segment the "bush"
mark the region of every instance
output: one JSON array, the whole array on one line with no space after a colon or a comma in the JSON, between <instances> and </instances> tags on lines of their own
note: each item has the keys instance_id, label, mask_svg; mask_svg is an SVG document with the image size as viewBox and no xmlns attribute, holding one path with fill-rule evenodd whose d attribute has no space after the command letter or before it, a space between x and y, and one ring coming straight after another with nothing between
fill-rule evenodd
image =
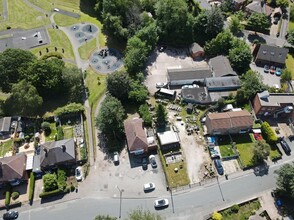
<instances>
[{"instance_id":1,"label":"bush","mask_svg":"<svg viewBox=\"0 0 294 220\"><path fill-rule=\"evenodd\" d=\"M231 207L232 212L237 213L238 213L240 207L238 207L240 206L236 204Z\"/></svg>"},{"instance_id":2,"label":"bush","mask_svg":"<svg viewBox=\"0 0 294 220\"><path fill-rule=\"evenodd\" d=\"M70 186L70 190L72 193L75 189L75 186L73 185Z\"/></svg>"},{"instance_id":3,"label":"bush","mask_svg":"<svg viewBox=\"0 0 294 220\"><path fill-rule=\"evenodd\" d=\"M65 190L67 184L66 181L67 177L66 176L66 172L62 169L58 169L57 172L57 178L58 188L62 190Z\"/></svg>"},{"instance_id":4,"label":"bush","mask_svg":"<svg viewBox=\"0 0 294 220\"><path fill-rule=\"evenodd\" d=\"M58 141L59 140L63 140L64 138L63 128L60 126L58 127L57 128L56 140Z\"/></svg>"},{"instance_id":5,"label":"bush","mask_svg":"<svg viewBox=\"0 0 294 220\"><path fill-rule=\"evenodd\" d=\"M19 198L20 193L16 191L12 193L11 196L12 199L15 200L18 198Z\"/></svg>"},{"instance_id":6,"label":"bush","mask_svg":"<svg viewBox=\"0 0 294 220\"><path fill-rule=\"evenodd\" d=\"M53 191L59 188L58 187L58 186L56 174L46 174L43 176L43 180L44 192L48 192Z\"/></svg>"},{"instance_id":7,"label":"bush","mask_svg":"<svg viewBox=\"0 0 294 220\"><path fill-rule=\"evenodd\" d=\"M62 54L61 54L58 52L50 52L48 53L41 57L43 58L40 59L45 60L49 58L54 57L60 59L64 58L63 57Z\"/></svg>"},{"instance_id":8,"label":"bush","mask_svg":"<svg viewBox=\"0 0 294 220\"><path fill-rule=\"evenodd\" d=\"M11 189L10 188L6 191L5 196L5 206L9 206L10 202L11 194Z\"/></svg>"},{"instance_id":9,"label":"bush","mask_svg":"<svg viewBox=\"0 0 294 220\"><path fill-rule=\"evenodd\" d=\"M29 192L29 201L31 201L32 203L34 195L35 179L35 176L33 172L31 172L30 177Z\"/></svg>"},{"instance_id":10,"label":"bush","mask_svg":"<svg viewBox=\"0 0 294 220\"><path fill-rule=\"evenodd\" d=\"M150 113L149 108L147 104L144 104L140 106L139 109L139 113L141 118L143 119L145 126L151 126L152 124L152 117Z\"/></svg>"},{"instance_id":11,"label":"bush","mask_svg":"<svg viewBox=\"0 0 294 220\"><path fill-rule=\"evenodd\" d=\"M262 133L264 138L267 142L267 143L271 145L277 142L277 137L274 132L271 128L269 124L267 123L269 122L263 122L261 126Z\"/></svg>"},{"instance_id":12,"label":"bush","mask_svg":"<svg viewBox=\"0 0 294 220\"><path fill-rule=\"evenodd\" d=\"M84 111L84 108L82 104L72 103L69 104L63 107L57 108L54 112L55 116L57 116L72 115L80 113Z\"/></svg>"},{"instance_id":13,"label":"bush","mask_svg":"<svg viewBox=\"0 0 294 220\"><path fill-rule=\"evenodd\" d=\"M222 220L222 215L220 213L216 212L214 212L212 216L212 220Z\"/></svg>"},{"instance_id":14,"label":"bush","mask_svg":"<svg viewBox=\"0 0 294 220\"><path fill-rule=\"evenodd\" d=\"M59 189L57 189L55 190L47 192L44 192L39 195L40 198L44 198L57 195L64 193L64 191Z\"/></svg>"},{"instance_id":15,"label":"bush","mask_svg":"<svg viewBox=\"0 0 294 220\"><path fill-rule=\"evenodd\" d=\"M48 122L43 122L41 125L41 127L44 131L45 132L45 136L49 136L51 132L50 123Z\"/></svg>"}]
</instances>

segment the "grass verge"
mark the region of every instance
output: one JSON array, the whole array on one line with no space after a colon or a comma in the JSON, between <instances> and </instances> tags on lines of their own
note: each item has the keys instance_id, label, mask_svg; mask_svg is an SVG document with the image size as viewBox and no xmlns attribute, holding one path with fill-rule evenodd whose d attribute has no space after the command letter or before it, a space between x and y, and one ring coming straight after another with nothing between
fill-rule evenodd
<instances>
[{"instance_id":1,"label":"grass verge","mask_svg":"<svg viewBox=\"0 0 294 220\"><path fill-rule=\"evenodd\" d=\"M87 60L97 47L97 42L96 38L95 38L85 43L85 44L78 48L78 49L80 56L83 60Z\"/></svg>"}]
</instances>

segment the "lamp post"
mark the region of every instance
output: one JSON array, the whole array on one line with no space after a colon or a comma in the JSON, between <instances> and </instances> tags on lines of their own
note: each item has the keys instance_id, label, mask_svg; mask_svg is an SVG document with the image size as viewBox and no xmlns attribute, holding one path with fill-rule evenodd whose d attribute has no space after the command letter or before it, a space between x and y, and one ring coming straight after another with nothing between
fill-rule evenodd
<instances>
[{"instance_id":1,"label":"lamp post","mask_svg":"<svg viewBox=\"0 0 294 220\"><path fill-rule=\"evenodd\" d=\"M217 182L220 192L221 196L223 201L225 201L222 191L219 181L218 176L216 176Z\"/></svg>"},{"instance_id":2,"label":"lamp post","mask_svg":"<svg viewBox=\"0 0 294 220\"><path fill-rule=\"evenodd\" d=\"M116 184L116 188L119 190L120 194L120 203L119 214L119 218L121 218L121 213L122 199L122 194L124 191L124 189L120 189Z\"/></svg>"}]
</instances>

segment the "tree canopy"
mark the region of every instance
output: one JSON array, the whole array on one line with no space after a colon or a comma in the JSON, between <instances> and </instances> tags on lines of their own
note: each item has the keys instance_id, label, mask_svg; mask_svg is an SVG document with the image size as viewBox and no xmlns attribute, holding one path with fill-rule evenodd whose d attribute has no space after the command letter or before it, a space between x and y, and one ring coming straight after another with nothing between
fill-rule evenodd
<instances>
[{"instance_id":1,"label":"tree canopy","mask_svg":"<svg viewBox=\"0 0 294 220\"><path fill-rule=\"evenodd\" d=\"M270 153L270 146L265 140L261 140L259 141L254 143L253 153L253 155L254 153L253 160L257 161L261 161L266 160Z\"/></svg>"},{"instance_id":2,"label":"tree canopy","mask_svg":"<svg viewBox=\"0 0 294 220\"><path fill-rule=\"evenodd\" d=\"M244 25L242 25L240 19L236 16L234 15L230 17L229 26L229 28L233 35L237 35L239 33L243 30L244 30Z\"/></svg>"},{"instance_id":3,"label":"tree canopy","mask_svg":"<svg viewBox=\"0 0 294 220\"><path fill-rule=\"evenodd\" d=\"M251 63L252 57L251 51L249 47L245 42L241 40L236 40L234 46L229 52L229 59L232 66L238 73L245 73L249 68L249 64Z\"/></svg>"},{"instance_id":4,"label":"tree canopy","mask_svg":"<svg viewBox=\"0 0 294 220\"><path fill-rule=\"evenodd\" d=\"M279 192L283 194L283 195L292 199L294 199L294 167L293 163L291 164L287 163L289 164L284 164L280 169L275 171L275 172L277 175L277 188Z\"/></svg>"},{"instance_id":5,"label":"tree canopy","mask_svg":"<svg viewBox=\"0 0 294 220\"><path fill-rule=\"evenodd\" d=\"M131 80L125 70L118 70L120 71L116 71L113 73L108 75L106 83L108 92L114 97L121 101L122 102L126 101L128 98L128 92L129 94Z\"/></svg>"},{"instance_id":6,"label":"tree canopy","mask_svg":"<svg viewBox=\"0 0 294 220\"><path fill-rule=\"evenodd\" d=\"M247 25L251 30L259 32L264 32L270 27L270 23L268 17L263 13L259 13L255 12L253 13L252 13L248 19L248 21Z\"/></svg>"},{"instance_id":7,"label":"tree canopy","mask_svg":"<svg viewBox=\"0 0 294 220\"><path fill-rule=\"evenodd\" d=\"M64 68L62 72L62 78L63 86L62 88L67 97L68 101L69 102L82 103L83 99L84 90L83 75L81 71L81 70L76 67L71 67L67 68Z\"/></svg>"},{"instance_id":8,"label":"tree canopy","mask_svg":"<svg viewBox=\"0 0 294 220\"><path fill-rule=\"evenodd\" d=\"M165 107L165 106L160 103L156 106L156 113L157 123L159 127L161 127L165 126L165 125L167 122L167 113Z\"/></svg>"}]
</instances>

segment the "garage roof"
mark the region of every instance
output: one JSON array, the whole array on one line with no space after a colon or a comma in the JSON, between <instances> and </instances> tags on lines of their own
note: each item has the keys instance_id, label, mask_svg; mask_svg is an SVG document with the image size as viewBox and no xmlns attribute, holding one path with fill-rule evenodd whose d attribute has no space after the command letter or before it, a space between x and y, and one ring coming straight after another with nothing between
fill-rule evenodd
<instances>
[{"instance_id":1,"label":"garage roof","mask_svg":"<svg viewBox=\"0 0 294 220\"><path fill-rule=\"evenodd\" d=\"M166 131L157 133L159 140L161 145L166 145L170 144L179 143L180 141L178 134L171 130L170 131Z\"/></svg>"}]
</instances>

